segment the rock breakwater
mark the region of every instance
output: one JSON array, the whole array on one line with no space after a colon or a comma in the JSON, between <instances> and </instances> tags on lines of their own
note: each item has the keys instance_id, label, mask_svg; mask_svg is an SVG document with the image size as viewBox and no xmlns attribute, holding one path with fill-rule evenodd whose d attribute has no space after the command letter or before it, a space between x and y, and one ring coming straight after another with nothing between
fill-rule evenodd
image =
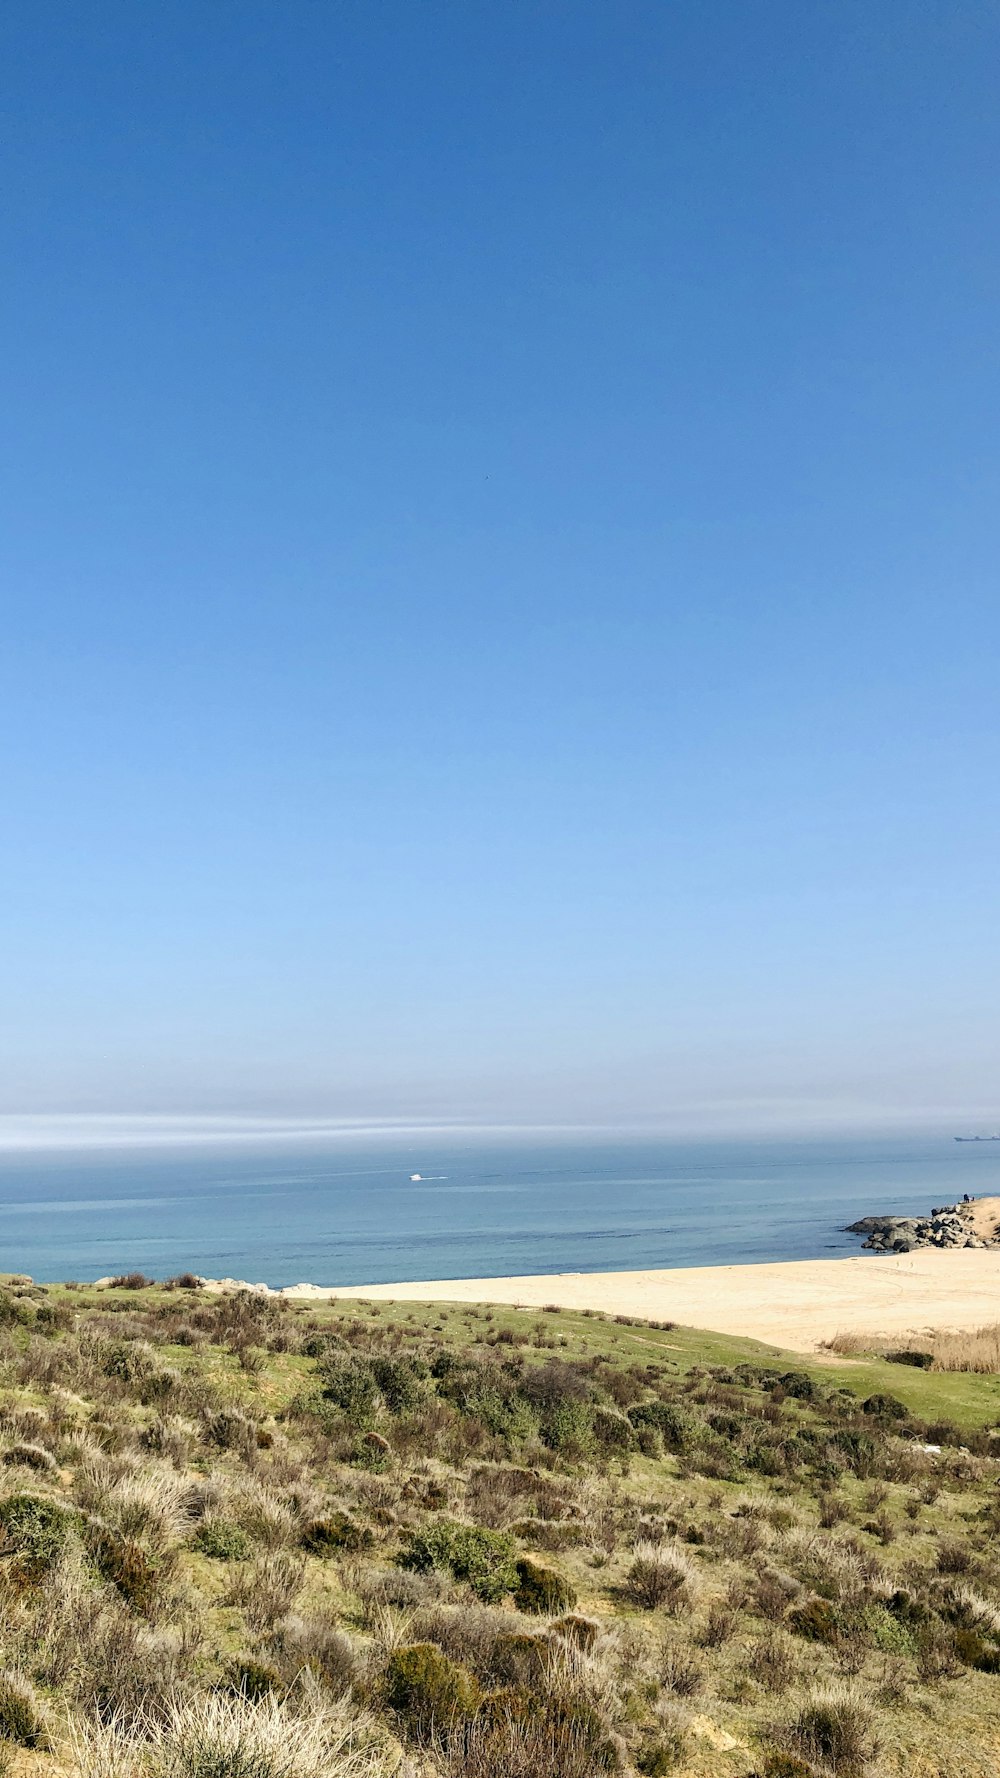
<instances>
[{"instance_id":1,"label":"rock breakwater","mask_svg":"<svg viewBox=\"0 0 1000 1778\"><path fill-rule=\"evenodd\" d=\"M904 1253L923 1247L954 1248L979 1248L1000 1246L1000 1235L993 1225L984 1226L980 1203L972 1199L935 1208L926 1217L866 1216L847 1226L847 1232L866 1235L863 1248L882 1253Z\"/></svg>"}]
</instances>

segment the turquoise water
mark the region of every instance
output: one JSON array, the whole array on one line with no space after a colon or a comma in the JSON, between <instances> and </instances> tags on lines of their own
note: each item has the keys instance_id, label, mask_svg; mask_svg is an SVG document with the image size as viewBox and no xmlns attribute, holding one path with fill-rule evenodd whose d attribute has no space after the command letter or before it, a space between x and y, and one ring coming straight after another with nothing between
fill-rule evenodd
<instances>
[{"instance_id":1,"label":"turquoise water","mask_svg":"<svg viewBox=\"0 0 1000 1778\"><path fill-rule=\"evenodd\" d=\"M598 1271L835 1256L860 1251L857 1239L840 1232L845 1223L866 1212L914 1212L959 1195L1000 1191L1000 1145L957 1144L950 1139L777 1142L443 1142L410 1138L396 1143L249 1146L0 1154L0 1270L24 1271L41 1280L86 1279L134 1268L162 1278L183 1269L283 1285L303 1280L341 1284L566 1271Z\"/></svg>"}]
</instances>

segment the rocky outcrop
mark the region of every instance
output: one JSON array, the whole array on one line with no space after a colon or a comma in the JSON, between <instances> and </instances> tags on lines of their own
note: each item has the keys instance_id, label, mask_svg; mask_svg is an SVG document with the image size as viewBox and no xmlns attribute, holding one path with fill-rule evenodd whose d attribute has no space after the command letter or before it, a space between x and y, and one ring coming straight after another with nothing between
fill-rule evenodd
<instances>
[{"instance_id":1,"label":"rocky outcrop","mask_svg":"<svg viewBox=\"0 0 1000 1778\"><path fill-rule=\"evenodd\" d=\"M873 1251L902 1253L925 1247L964 1247L979 1248L996 1245L1000 1242L983 1240L975 1231L972 1219L972 1205L967 1202L933 1209L928 1217L866 1216L847 1226L847 1232L866 1235L863 1247Z\"/></svg>"}]
</instances>

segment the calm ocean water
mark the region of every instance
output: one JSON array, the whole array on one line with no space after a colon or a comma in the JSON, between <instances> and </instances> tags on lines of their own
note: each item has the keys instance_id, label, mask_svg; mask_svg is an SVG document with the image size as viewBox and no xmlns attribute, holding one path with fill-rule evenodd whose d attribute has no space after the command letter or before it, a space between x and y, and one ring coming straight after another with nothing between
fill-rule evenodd
<instances>
[{"instance_id":1,"label":"calm ocean water","mask_svg":"<svg viewBox=\"0 0 1000 1778\"><path fill-rule=\"evenodd\" d=\"M913 1212L963 1193L1000 1192L1000 1144L964 1145L944 1138L696 1143L629 1141L461 1143L409 1138L346 1148L335 1144L1 1153L0 1158L0 1269L26 1272L41 1280L87 1279L134 1268L161 1277L186 1269L283 1285L305 1280L341 1284L566 1271L597 1271L834 1256L858 1252L858 1240L839 1230L864 1212Z\"/></svg>"}]
</instances>

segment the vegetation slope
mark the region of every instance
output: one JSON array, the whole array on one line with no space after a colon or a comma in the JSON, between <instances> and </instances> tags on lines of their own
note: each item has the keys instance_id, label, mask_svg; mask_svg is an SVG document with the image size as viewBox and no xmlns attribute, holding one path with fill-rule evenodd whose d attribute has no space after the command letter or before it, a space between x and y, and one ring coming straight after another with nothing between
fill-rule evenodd
<instances>
[{"instance_id":1,"label":"vegetation slope","mask_svg":"<svg viewBox=\"0 0 1000 1778\"><path fill-rule=\"evenodd\" d=\"M943 1374L878 1358L810 1364L743 1341L591 1315L439 1305L292 1304L250 1292L211 1297L186 1278L156 1288L134 1278L106 1291L9 1281L0 1291L0 1768L95 1778L430 1778L594 1778L609 1772L725 1778L882 1774L983 1778L1000 1771L1000 1447L995 1376Z\"/></svg>"}]
</instances>

